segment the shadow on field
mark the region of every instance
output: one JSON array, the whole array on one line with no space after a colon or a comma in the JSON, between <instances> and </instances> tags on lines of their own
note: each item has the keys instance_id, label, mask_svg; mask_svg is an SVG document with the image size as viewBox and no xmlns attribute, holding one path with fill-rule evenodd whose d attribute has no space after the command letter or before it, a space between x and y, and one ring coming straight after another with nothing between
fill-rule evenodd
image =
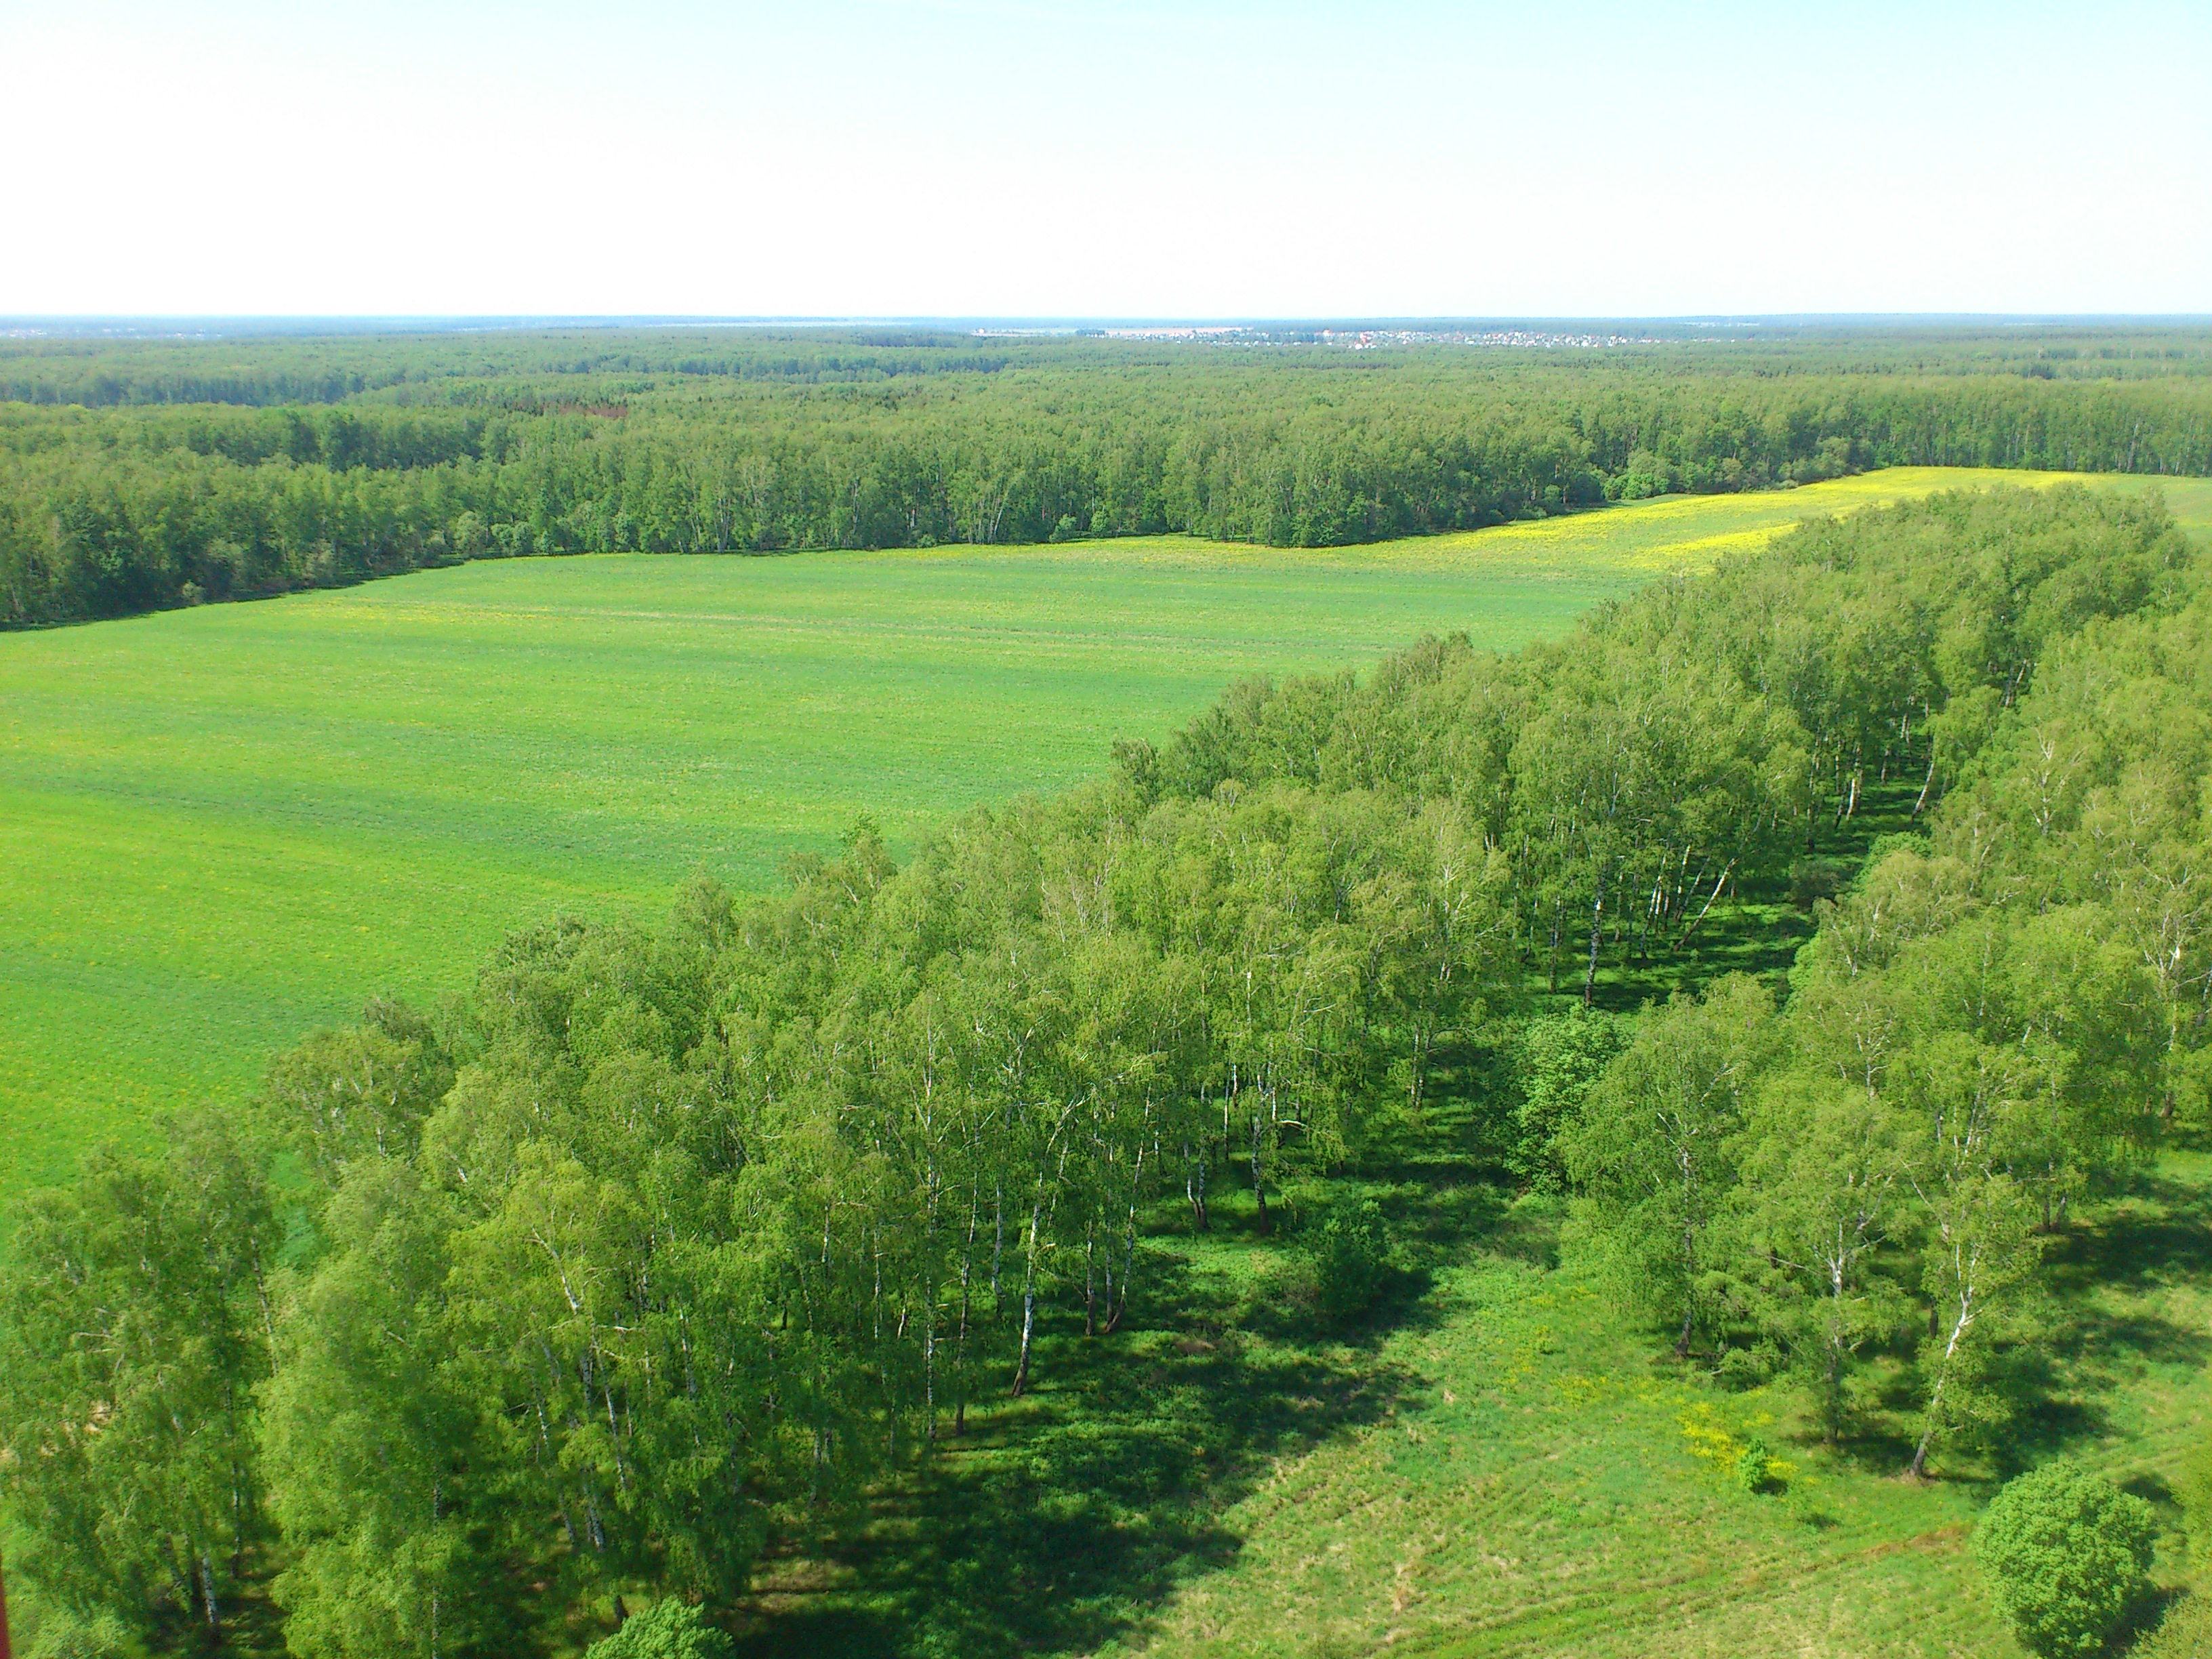
<instances>
[{"instance_id":1,"label":"shadow on field","mask_svg":"<svg viewBox=\"0 0 2212 1659\"><path fill-rule=\"evenodd\" d=\"M769 1656L955 1655L969 1659L1040 1651L1088 1651L1141 1625L1184 1578L1231 1563L1243 1541L1219 1518L1283 1457L1385 1415L1412 1383L1410 1376L1374 1359L1370 1341L1396 1319L1416 1316L1425 1274L1407 1273L1365 1328L1322 1335L1196 1274L1182 1259L1157 1256L1141 1297L1146 1328L1085 1340L1073 1316L1060 1315L1039 1349L1039 1389L1027 1402L970 1419L970 1433L878 1500L869 1524L806 1559L768 1564L739 1627L747 1652Z\"/></svg>"},{"instance_id":2,"label":"shadow on field","mask_svg":"<svg viewBox=\"0 0 2212 1659\"><path fill-rule=\"evenodd\" d=\"M2166 1316L2154 1297L2164 1286L2212 1279L2212 1186L2146 1170L2132 1174L2091 1208L2092 1220L2077 1222L2046 1241L2040 1304L2027 1307L2027 1327L1991 1353L1977 1385L2002 1407L1992 1428L1952 1443L1937 1455L1935 1479L1980 1485L2006 1478L2117 1429L2108 1407L2124 1378L2146 1364L2191 1374L2212 1364L2212 1333ZM1884 1363L1861 1376L1840 1455L1847 1465L1867 1475L1894 1475L1909 1463L1920 1428L1923 1380L1915 1364L1921 1327L1916 1322L1866 1352Z\"/></svg>"},{"instance_id":3,"label":"shadow on field","mask_svg":"<svg viewBox=\"0 0 2212 1659\"><path fill-rule=\"evenodd\" d=\"M2117 1201L2102 1207L2094 1222L2059 1233L2048 1245L2044 1270L2057 1316L2043 1343L2023 1345L2008 1355L2008 1390L2024 1403L1996 1462L2008 1474L2113 1428L2106 1406L2115 1370L2146 1364L2194 1371L2212 1362L2212 1335L2165 1316L2149 1297L2166 1284L2212 1276L2212 1188L2143 1170L2129 1179Z\"/></svg>"},{"instance_id":4,"label":"shadow on field","mask_svg":"<svg viewBox=\"0 0 2212 1659\"><path fill-rule=\"evenodd\" d=\"M2124 1200L2105 1209L2094 1224L2065 1231L2051 1243L2045 1259L2046 1279L2068 1311L2051 1345L2053 1355L2075 1364L2100 1364L2124 1355L2158 1363L2200 1367L2212 1356L2212 1341L2200 1330L2175 1323L2134 1298L2144 1297L2169 1283L2212 1277L2212 1188L2144 1171L2129 1182ZM2124 1292L2133 1305L2112 1306L2098 1291Z\"/></svg>"}]
</instances>

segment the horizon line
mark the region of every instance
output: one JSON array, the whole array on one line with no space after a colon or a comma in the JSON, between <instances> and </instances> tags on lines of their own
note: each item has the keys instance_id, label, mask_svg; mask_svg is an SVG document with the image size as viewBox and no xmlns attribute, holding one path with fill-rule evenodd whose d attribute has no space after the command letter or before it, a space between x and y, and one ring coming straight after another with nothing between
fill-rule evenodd
<instances>
[{"instance_id":1,"label":"horizon line","mask_svg":"<svg viewBox=\"0 0 2212 1659\"><path fill-rule=\"evenodd\" d=\"M1265 315L1252 313L199 313L198 312L0 313L0 331L175 329L192 325L234 331L258 327L301 331L323 326L355 331L415 329L496 331L557 328L786 327L805 328L928 326L1059 332L1113 329L1209 328L1231 330L1374 331L1622 325L1688 329L1888 325L1899 326L2212 325L2212 312L1749 312L1664 313L1319 313Z\"/></svg>"}]
</instances>

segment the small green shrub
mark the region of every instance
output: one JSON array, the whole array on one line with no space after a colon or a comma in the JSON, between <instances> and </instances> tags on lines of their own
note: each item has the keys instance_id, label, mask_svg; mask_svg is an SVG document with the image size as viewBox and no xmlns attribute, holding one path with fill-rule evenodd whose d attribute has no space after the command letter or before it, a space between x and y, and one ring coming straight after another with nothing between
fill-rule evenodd
<instances>
[{"instance_id":1,"label":"small green shrub","mask_svg":"<svg viewBox=\"0 0 2212 1659\"><path fill-rule=\"evenodd\" d=\"M1331 1209L1308 1234L1308 1248L1314 1264L1316 1306L1323 1318L1334 1323L1350 1320L1370 1307L1386 1284L1390 1265L1390 1239L1378 1206L1372 1200L1363 1200Z\"/></svg>"},{"instance_id":2,"label":"small green shrub","mask_svg":"<svg viewBox=\"0 0 2212 1659\"><path fill-rule=\"evenodd\" d=\"M1765 1492L1774 1484L1773 1460L1770 1449L1763 1438L1753 1437L1738 1455L1735 1471L1737 1482L1745 1492L1754 1494Z\"/></svg>"},{"instance_id":3,"label":"small green shrub","mask_svg":"<svg viewBox=\"0 0 2212 1659\"><path fill-rule=\"evenodd\" d=\"M1799 860L1793 864L1790 873L1790 902L1802 911L1811 912L1818 901L1835 899L1850 884L1853 866L1836 859L1812 857Z\"/></svg>"},{"instance_id":4,"label":"small green shrub","mask_svg":"<svg viewBox=\"0 0 2212 1659\"><path fill-rule=\"evenodd\" d=\"M2147 1589L2153 1553L2154 1518L2148 1505L2098 1475L2065 1462L2051 1463L2009 1482L1992 1501L1976 1529L1972 1550L2023 1645L2047 1659L2080 1659L2100 1650Z\"/></svg>"},{"instance_id":5,"label":"small green shrub","mask_svg":"<svg viewBox=\"0 0 2212 1659\"><path fill-rule=\"evenodd\" d=\"M617 1633L594 1643L586 1651L586 1659L732 1659L735 1650L728 1635L706 1623L702 1608L671 1596L630 1617Z\"/></svg>"},{"instance_id":6,"label":"small green shrub","mask_svg":"<svg viewBox=\"0 0 2212 1659\"><path fill-rule=\"evenodd\" d=\"M1716 1368L1716 1376L1725 1387L1744 1391L1771 1382L1779 1367L1780 1357L1771 1343L1762 1343L1753 1348L1729 1347L1720 1354Z\"/></svg>"}]
</instances>

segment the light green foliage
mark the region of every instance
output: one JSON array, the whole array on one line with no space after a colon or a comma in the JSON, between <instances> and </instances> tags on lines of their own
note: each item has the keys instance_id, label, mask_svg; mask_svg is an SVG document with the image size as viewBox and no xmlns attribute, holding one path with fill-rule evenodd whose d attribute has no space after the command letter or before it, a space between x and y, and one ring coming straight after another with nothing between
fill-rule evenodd
<instances>
[{"instance_id":1,"label":"light green foliage","mask_svg":"<svg viewBox=\"0 0 2212 1659\"><path fill-rule=\"evenodd\" d=\"M1716 1276L1725 1265L1711 1237L1735 1189L1737 1149L1749 1091L1777 1039L1771 996L1763 987L1743 976L1730 976L1702 998L1679 995L1646 1017L1562 1136L1567 1174L1587 1195L1588 1225L1623 1300L1679 1328L1676 1352L1686 1354L1698 1322L1711 1315Z\"/></svg>"},{"instance_id":2,"label":"light green foliage","mask_svg":"<svg viewBox=\"0 0 2212 1659\"><path fill-rule=\"evenodd\" d=\"M167 1156L138 1157L106 1148L92 1153L71 1188L35 1194L23 1207L0 1285L0 1462L9 1513L32 1545L9 1563L74 1629L118 1619L142 1630L177 1617L218 1638L238 1594L237 1565L265 1534L253 1476L254 1389L270 1374L269 1285L278 1237L255 1148L243 1146L210 1115L176 1125Z\"/></svg>"},{"instance_id":3,"label":"light green foliage","mask_svg":"<svg viewBox=\"0 0 2212 1659\"><path fill-rule=\"evenodd\" d=\"M351 1169L322 1212L329 1254L289 1298L280 1336L280 1364L264 1402L260 1445L275 1516L285 1532L288 1564L273 1588L297 1650L349 1657L466 1650L514 1625L513 1594L492 1553L514 1541L516 1518L501 1506L499 1485L468 1476L498 1445L497 1425L486 1420L475 1379L441 1352L438 1291L454 1220L450 1206L403 1164L376 1159Z\"/></svg>"},{"instance_id":4,"label":"light green foliage","mask_svg":"<svg viewBox=\"0 0 2212 1659\"><path fill-rule=\"evenodd\" d=\"M1767 1492L1774 1482L1773 1454L1764 1437L1754 1436L1745 1443L1735 1461L1734 1473L1738 1485L1747 1492L1756 1495Z\"/></svg>"},{"instance_id":5,"label":"light green foliage","mask_svg":"<svg viewBox=\"0 0 2212 1659\"><path fill-rule=\"evenodd\" d=\"M591 1644L585 1659L729 1659L735 1650L727 1635L707 1624L701 1608L674 1598L665 1598L626 1620L618 1632Z\"/></svg>"},{"instance_id":6,"label":"light green foliage","mask_svg":"<svg viewBox=\"0 0 2212 1659\"><path fill-rule=\"evenodd\" d=\"M33 1617L26 1618L27 1607L20 1596L9 1607L15 1651L27 1659L119 1659L131 1652L131 1632L124 1621L105 1611L85 1618L59 1607L43 1607Z\"/></svg>"},{"instance_id":7,"label":"light green foliage","mask_svg":"<svg viewBox=\"0 0 2212 1659\"><path fill-rule=\"evenodd\" d=\"M2148 1505L2100 1475L2063 1462L2050 1463L2008 1483L1992 1501L1975 1530L1975 1558L1990 1578L1996 1599L2027 1648L2046 1659L2078 1659L2100 1651L2124 1617L2148 1591L2154 1551L2154 1518Z\"/></svg>"},{"instance_id":8,"label":"light green foliage","mask_svg":"<svg viewBox=\"0 0 2212 1659\"><path fill-rule=\"evenodd\" d=\"M1578 1006L1567 1013L1540 1014L1522 1023L1510 1060L1519 1096L1516 1167L1544 1186L1556 1187L1560 1176L1560 1135L1566 1127L1579 1121L1583 1101L1608 1062L1627 1040L1628 1022L1604 1011Z\"/></svg>"},{"instance_id":9,"label":"light green foliage","mask_svg":"<svg viewBox=\"0 0 2212 1659\"><path fill-rule=\"evenodd\" d=\"M1759 1324L1787 1345L1815 1387L1826 1437L1833 1444L1844 1432L1848 1368L1863 1346L1894 1330L1905 1313L1903 1291L1885 1246L1912 1231L1911 1127L1883 1097L1792 1068L1765 1082L1747 1128L1741 1217L1751 1266L1745 1275Z\"/></svg>"}]
</instances>

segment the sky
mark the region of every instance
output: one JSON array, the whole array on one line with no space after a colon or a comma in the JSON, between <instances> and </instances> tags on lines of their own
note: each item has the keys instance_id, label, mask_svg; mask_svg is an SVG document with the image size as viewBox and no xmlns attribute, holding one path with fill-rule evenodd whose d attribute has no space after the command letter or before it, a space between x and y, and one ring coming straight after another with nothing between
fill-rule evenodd
<instances>
[{"instance_id":1,"label":"sky","mask_svg":"<svg viewBox=\"0 0 2212 1659\"><path fill-rule=\"evenodd\" d=\"M1715 315L1736 313L2212 313L2212 4L2206 0L1787 4L1328 3L856 0L783 4L472 0L0 0L0 315L696 315L1204 318Z\"/></svg>"}]
</instances>

